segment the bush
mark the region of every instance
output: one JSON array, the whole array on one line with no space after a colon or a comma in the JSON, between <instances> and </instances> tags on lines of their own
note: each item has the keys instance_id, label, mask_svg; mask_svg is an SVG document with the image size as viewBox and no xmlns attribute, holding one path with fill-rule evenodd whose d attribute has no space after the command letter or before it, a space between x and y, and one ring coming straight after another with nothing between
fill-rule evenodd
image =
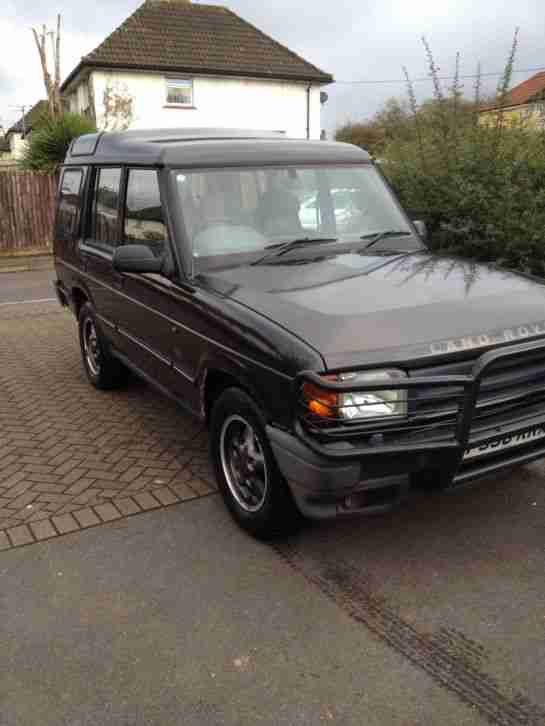
<instances>
[{"instance_id":1,"label":"bush","mask_svg":"<svg viewBox=\"0 0 545 726\"><path fill-rule=\"evenodd\" d=\"M335 131L335 140L343 142L351 143L363 148L376 157L381 157L386 144L394 139L406 140L412 136L412 121L408 104L393 98L386 101L384 108L376 114L371 120L358 122L349 121Z\"/></svg>"},{"instance_id":2,"label":"bush","mask_svg":"<svg viewBox=\"0 0 545 726\"><path fill-rule=\"evenodd\" d=\"M397 145L386 150L385 171L407 210L415 210L410 216L430 220L431 242L433 249L486 261L494 261L502 265L545 276L545 146L536 132L521 128L504 129L499 144L495 130L477 127L474 138L461 138L456 145L456 158L439 150L438 144L422 153L415 153L414 145Z\"/></svg>"},{"instance_id":3,"label":"bush","mask_svg":"<svg viewBox=\"0 0 545 726\"><path fill-rule=\"evenodd\" d=\"M83 134L96 132L96 125L86 117L73 113L66 113L56 120L46 116L37 124L31 135L20 164L27 169L50 173L55 173L64 160L70 144L73 139Z\"/></svg>"},{"instance_id":4,"label":"bush","mask_svg":"<svg viewBox=\"0 0 545 726\"><path fill-rule=\"evenodd\" d=\"M353 144L365 149L375 156L379 155L382 148L383 148L385 139L381 129L375 125L373 121L367 122L353 122L349 121L335 131L335 140L341 142Z\"/></svg>"},{"instance_id":5,"label":"bush","mask_svg":"<svg viewBox=\"0 0 545 726\"><path fill-rule=\"evenodd\" d=\"M513 119L504 110L508 103L508 93L517 44L516 33L509 57L494 100L499 112L485 123L479 113L482 104L479 73L475 85L475 96L471 104L463 100L459 76L459 55L453 85L444 93L430 49L424 39L434 91L433 99L418 107L410 80L407 75L409 112L401 127L403 133L389 133L379 155L382 169L413 218L423 218L429 223L431 230L430 246L435 250L496 263L545 277L545 132L523 119Z\"/></svg>"},{"instance_id":6,"label":"bush","mask_svg":"<svg viewBox=\"0 0 545 726\"><path fill-rule=\"evenodd\" d=\"M335 140L354 144L363 148L376 157L381 158L388 144L415 141L415 123L411 107L408 102L401 102L397 99L392 98L386 101L384 108L375 114L371 120L358 122L349 121L335 131ZM421 125L432 120L436 112L436 103L433 99L425 102L415 110ZM473 109L472 103L459 99L456 110L458 123L466 123ZM452 106L452 99L444 99L444 104L447 108Z\"/></svg>"}]
</instances>

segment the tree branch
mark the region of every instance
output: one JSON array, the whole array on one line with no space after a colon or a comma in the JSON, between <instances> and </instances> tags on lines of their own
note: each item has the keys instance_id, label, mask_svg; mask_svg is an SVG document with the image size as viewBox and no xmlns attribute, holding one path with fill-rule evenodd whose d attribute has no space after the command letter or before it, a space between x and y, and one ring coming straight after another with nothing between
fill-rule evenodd
<instances>
[{"instance_id":1,"label":"tree branch","mask_svg":"<svg viewBox=\"0 0 545 726\"><path fill-rule=\"evenodd\" d=\"M45 25L42 26L42 32L40 35L33 27L32 30L39 56L41 65L44 84L47 96L50 116L54 118L58 117L62 112L62 107L60 93L60 45L61 15L57 15L57 28L56 35L54 31L48 32ZM51 35L51 43L54 67L54 79L48 69L47 50L47 36Z\"/></svg>"},{"instance_id":2,"label":"tree branch","mask_svg":"<svg viewBox=\"0 0 545 726\"><path fill-rule=\"evenodd\" d=\"M51 77L47 68L46 45L46 29L43 25L43 32L40 37L34 27L32 30L39 55L41 64L44 83L45 88L48 100L50 113L53 115L52 87Z\"/></svg>"}]
</instances>

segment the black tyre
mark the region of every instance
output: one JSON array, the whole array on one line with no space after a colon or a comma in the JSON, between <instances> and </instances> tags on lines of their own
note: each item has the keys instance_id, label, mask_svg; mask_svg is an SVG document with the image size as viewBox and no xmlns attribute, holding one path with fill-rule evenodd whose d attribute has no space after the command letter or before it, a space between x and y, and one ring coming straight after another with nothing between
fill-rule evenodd
<instances>
[{"instance_id":1,"label":"black tyre","mask_svg":"<svg viewBox=\"0 0 545 726\"><path fill-rule=\"evenodd\" d=\"M88 301L80 309L78 319L80 345L84 367L89 380L94 387L101 390L108 390L122 386L127 381L128 371L121 363L110 354L107 344L99 328L93 306Z\"/></svg>"},{"instance_id":2,"label":"black tyre","mask_svg":"<svg viewBox=\"0 0 545 726\"><path fill-rule=\"evenodd\" d=\"M236 387L224 391L213 406L210 421L210 456L220 491L230 512L240 526L255 537L267 539L294 531L300 523L301 518L284 479L279 470L266 435L263 418L258 407L246 393Z\"/></svg>"}]
</instances>

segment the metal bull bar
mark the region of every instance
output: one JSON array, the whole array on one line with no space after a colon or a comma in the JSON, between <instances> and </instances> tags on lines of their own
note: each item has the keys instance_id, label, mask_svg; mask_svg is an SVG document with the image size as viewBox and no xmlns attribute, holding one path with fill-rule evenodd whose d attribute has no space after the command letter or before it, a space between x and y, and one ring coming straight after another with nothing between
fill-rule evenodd
<instances>
[{"instance_id":1,"label":"metal bull bar","mask_svg":"<svg viewBox=\"0 0 545 726\"><path fill-rule=\"evenodd\" d=\"M486 352L477 359L470 375L445 375L385 382L345 382L329 380L311 371L301 372L294 381L295 393L294 400L298 400L304 383L308 382L328 392L340 393L394 390L429 389L451 387L463 389L462 401L458 408L457 418L450 437L426 441L424 437L417 441L386 443L373 446L353 446L346 450L325 446L307 434L296 415L295 432L317 453L336 460L373 457L389 455L439 451L450 454L445 461L445 472L455 485L505 466L529 461L545 456L545 437L542 445L521 451L516 446L501 460L468 467L468 471L459 471L465 451L475 443L471 436L474 415L481 388L481 383L492 365L501 360L509 361L525 354L536 352L545 352L545 340L505 346ZM497 429L478 438L479 445L492 441L502 434L507 435L522 431L532 425L545 424L545 412L538 420L524 425L515 422L502 424L500 433ZM359 436L372 435L376 429L385 432L392 429L382 421L375 424L369 421L365 423L366 431L357 430ZM403 431L403 422L397 424L397 431ZM410 431L409 425L405 422L406 432Z\"/></svg>"}]
</instances>

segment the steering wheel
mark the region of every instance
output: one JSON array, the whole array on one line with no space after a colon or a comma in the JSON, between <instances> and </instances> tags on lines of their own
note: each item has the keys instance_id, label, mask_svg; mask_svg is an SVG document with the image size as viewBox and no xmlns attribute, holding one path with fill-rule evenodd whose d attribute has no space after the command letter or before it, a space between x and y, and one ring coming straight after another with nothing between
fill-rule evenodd
<instances>
[{"instance_id":1,"label":"steering wheel","mask_svg":"<svg viewBox=\"0 0 545 726\"><path fill-rule=\"evenodd\" d=\"M193 235L193 239L196 238L207 230L215 227L222 226L237 226L237 223L232 220L225 217L221 217L210 221L202 221L197 224L194 229Z\"/></svg>"}]
</instances>

